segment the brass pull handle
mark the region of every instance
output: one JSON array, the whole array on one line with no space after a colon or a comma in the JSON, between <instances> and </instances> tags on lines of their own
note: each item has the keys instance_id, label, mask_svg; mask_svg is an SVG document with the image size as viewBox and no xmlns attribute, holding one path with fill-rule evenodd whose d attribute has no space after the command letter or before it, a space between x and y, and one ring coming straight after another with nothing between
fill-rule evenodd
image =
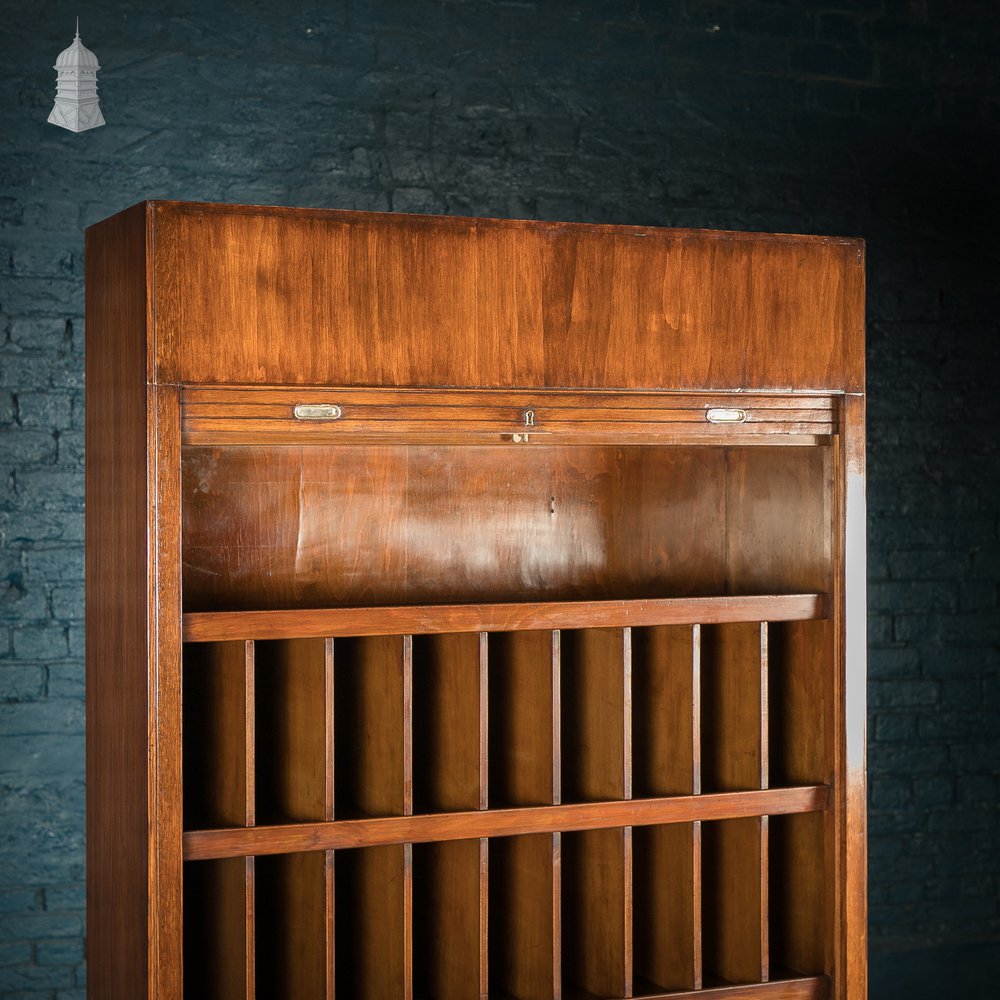
<instances>
[{"instance_id":1,"label":"brass pull handle","mask_svg":"<svg viewBox=\"0 0 1000 1000\"><path fill-rule=\"evenodd\" d=\"M336 420L342 416L342 410L340 406L333 404L299 404L294 407L294 417L299 420Z\"/></svg>"},{"instance_id":2,"label":"brass pull handle","mask_svg":"<svg viewBox=\"0 0 1000 1000\"><path fill-rule=\"evenodd\" d=\"M746 421L749 416L748 411L743 409L729 408L711 408L706 411L706 418L708 422L719 424L742 423Z\"/></svg>"}]
</instances>

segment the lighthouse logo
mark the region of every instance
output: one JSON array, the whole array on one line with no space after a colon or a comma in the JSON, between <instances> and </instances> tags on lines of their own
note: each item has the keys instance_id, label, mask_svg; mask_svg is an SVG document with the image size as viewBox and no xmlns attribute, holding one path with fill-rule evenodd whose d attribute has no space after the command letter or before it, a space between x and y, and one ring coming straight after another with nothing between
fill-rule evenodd
<instances>
[{"instance_id":1,"label":"lighthouse logo","mask_svg":"<svg viewBox=\"0 0 1000 1000\"><path fill-rule=\"evenodd\" d=\"M57 90L53 108L48 118L48 122L75 132L80 132L104 125L105 121L100 108L97 93L97 72L100 67L96 55L82 44L79 32L79 20L77 19L76 33L73 43L58 55L54 68L57 72Z\"/></svg>"}]
</instances>

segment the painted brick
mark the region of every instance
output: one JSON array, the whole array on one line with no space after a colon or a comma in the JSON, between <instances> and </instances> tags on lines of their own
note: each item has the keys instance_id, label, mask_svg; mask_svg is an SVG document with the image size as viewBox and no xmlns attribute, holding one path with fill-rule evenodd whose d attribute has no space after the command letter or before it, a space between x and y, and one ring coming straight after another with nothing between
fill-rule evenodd
<instances>
[{"instance_id":1,"label":"painted brick","mask_svg":"<svg viewBox=\"0 0 1000 1000\"><path fill-rule=\"evenodd\" d=\"M80 964L84 958L83 942L77 937L59 940L43 941L38 944L36 954L36 960L39 965L58 965L63 966Z\"/></svg>"},{"instance_id":2,"label":"painted brick","mask_svg":"<svg viewBox=\"0 0 1000 1000\"><path fill-rule=\"evenodd\" d=\"M43 428L51 434L51 430L68 428L71 424L72 396L68 393L61 394L52 392L46 393L29 392L17 394L18 420L22 426Z\"/></svg>"},{"instance_id":3,"label":"painted brick","mask_svg":"<svg viewBox=\"0 0 1000 1000\"><path fill-rule=\"evenodd\" d=\"M14 702L36 700L45 694L47 678L44 666L36 664L27 664L7 663L0 666L0 687L5 701Z\"/></svg>"},{"instance_id":4,"label":"painted brick","mask_svg":"<svg viewBox=\"0 0 1000 1000\"><path fill-rule=\"evenodd\" d=\"M13 966L0 969L0 995L6 996L15 995L19 992L49 990L57 988L65 982L72 970L66 967L52 967L40 964L35 965Z\"/></svg>"},{"instance_id":5,"label":"painted brick","mask_svg":"<svg viewBox=\"0 0 1000 1000\"><path fill-rule=\"evenodd\" d=\"M932 774L930 775L915 776L912 782L914 797L918 803L927 807L943 806L952 804L955 798L954 779L948 774Z\"/></svg>"},{"instance_id":6,"label":"painted brick","mask_svg":"<svg viewBox=\"0 0 1000 1000\"><path fill-rule=\"evenodd\" d=\"M933 706L941 701L941 684L932 680L908 679L904 680L872 681L869 686L869 697L870 705L875 708L903 708L917 706Z\"/></svg>"},{"instance_id":7,"label":"painted brick","mask_svg":"<svg viewBox=\"0 0 1000 1000\"><path fill-rule=\"evenodd\" d=\"M34 912L42 909L42 893L37 889L20 888L11 890L0 890L0 914Z\"/></svg>"},{"instance_id":8,"label":"painted brick","mask_svg":"<svg viewBox=\"0 0 1000 1000\"><path fill-rule=\"evenodd\" d=\"M30 941L0 944L0 967L31 964L33 957L33 949Z\"/></svg>"},{"instance_id":9,"label":"painted brick","mask_svg":"<svg viewBox=\"0 0 1000 1000\"><path fill-rule=\"evenodd\" d=\"M79 937L83 928L81 918L78 914L67 914L30 913L16 915L0 914L0 942L26 940L48 940L54 938L66 938Z\"/></svg>"},{"instance_id":10,"label":"painted brick","mask_svg":"<svg viewBox=\"0 0 1000 1000\"><path fill-rule=\"evenodd\" d=\"M68 654L68 642L66 629L59 624L54 623L43 626L34 626L13 629L14 655L19 659L25 660L56 659L65 658Z\"/></svg>"},{"instance_id":11,"label":"painted brick","mask_svg":"<svg viewBox=\"0 0 1000 1000\"><path fill-rule=\"evenodd\" d=\"M50 886L45 888L44 895L45 909L49 911L58 911L62 910L77 911L81 910L85 905L86 891L84 883L64 886Z\"/></svg>"}]
</instances>

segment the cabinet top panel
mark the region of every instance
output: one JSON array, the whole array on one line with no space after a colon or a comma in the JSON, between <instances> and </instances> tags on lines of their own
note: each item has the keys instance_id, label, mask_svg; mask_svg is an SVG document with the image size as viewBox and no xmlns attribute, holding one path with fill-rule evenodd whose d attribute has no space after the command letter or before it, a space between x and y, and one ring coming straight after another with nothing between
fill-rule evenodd
<instances>
[{"instance_id":1,"label":"cabinet top panel","mask_svg":"<svg viewBox=\"0 0 1000 1000\"><path fill-rule=\"evenodd\" d=\"M141 216L146 239L122 244L113 265L119 275L144 270L149 330L135 332L147 338L152 378L169 383L619 388L624 389L807 390L864 391L864 246L860 240L837 238L150 201L126 211ZM113 236L108 220L88 229L88 254ZM88 269L88 284L105 279L96 269ZM99 254L106 269L109 247Z\"/></svg>"}]
</instances>

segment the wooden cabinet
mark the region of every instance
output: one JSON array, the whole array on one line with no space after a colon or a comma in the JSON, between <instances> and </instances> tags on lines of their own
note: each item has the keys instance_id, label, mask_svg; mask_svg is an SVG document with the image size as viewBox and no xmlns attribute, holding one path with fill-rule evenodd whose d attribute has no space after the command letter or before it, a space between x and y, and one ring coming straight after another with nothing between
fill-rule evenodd
<instances>
[{"instance_id":1,"label":"wooden cabinet","mask_svg":"<svg viewBox=\"0 0 1000 1000\"><path fill-rule=\"evenodd\" d=\"M99 998L437 1000L671 997L863 1000L865 987L863 246L856 240L147 202L87 230L87 700L89 991Z\"/></svg>"}]
</instances>

